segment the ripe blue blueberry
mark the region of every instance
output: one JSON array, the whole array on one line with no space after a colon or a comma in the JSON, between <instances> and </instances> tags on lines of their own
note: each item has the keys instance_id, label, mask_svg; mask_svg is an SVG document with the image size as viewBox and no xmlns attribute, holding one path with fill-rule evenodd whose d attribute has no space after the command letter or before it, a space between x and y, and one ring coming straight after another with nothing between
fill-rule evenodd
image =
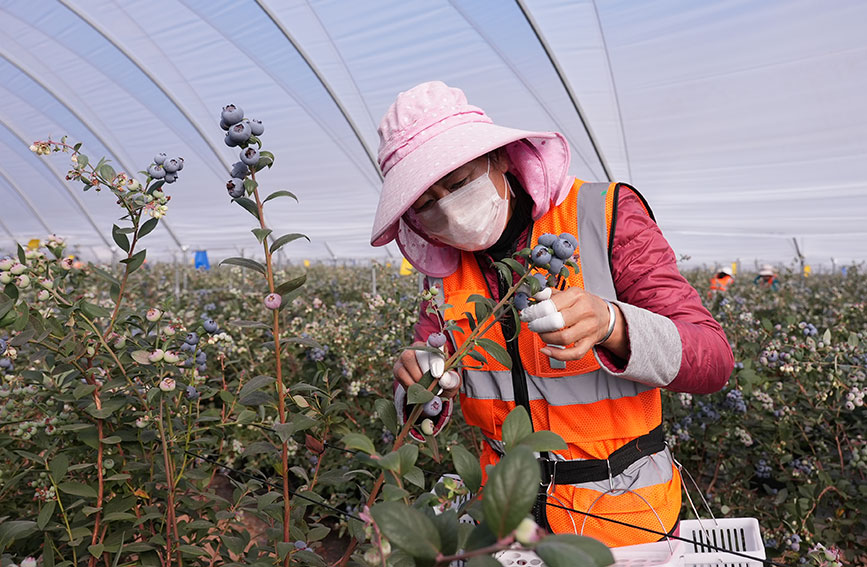
<instances>
[{"instance_id":1,"label":"ripe blue blueberry","mask_svg":"<svg viewBox=\"0 0 867 567\"><path fill-rule=\"evenodd\" d=\"M435 417L439 415L442 411L443 405L442 399L438 396L434 396L431 400L426 403L423 407L422 414L428 417Z\"/></svg>"},{"instance_id":2,"label":"ripe blue blueberry","mask_svg":"<svg viewBox=\"0 0 867 567\"><path fill-rule=\"evenodd\" d=\"M180 170L180 163L178 158L171 158L169 159L165 159L162 165L166 173L175 173Z\"/></svg>"},{"instance_id":3,"label":"ripe blue blueberry","mask_svg":"<svg viewBox=\"0 0 867 567\"><path fill-rule=\"evenodd\" d=\"M568 241L571 245L573 249L577 248L578 243L577 238L573 235L569 233L561 233L559 237L560 240L564 240Z\"/></svg>"},{"instance_id":4,"label":"ripe blue blueberry","mask_svg":"<svg viewBox=\"0 0 867 567\"><path fill-rule=\"evenodd\" d=\"M261 136L264 132L264 126L260 120L254 119L250 119L250 123L252 134L256 136Z\"/></svg>"},{"instance_id":5,"label":"ripe blue blueberry","mask_svg":"<svg viewBox=\"0 0 867 567\"><path fill-rule=\"evenodd\" d=\"M193 332L189 332L191 333L188 333L185 339L185 343L187 344L194 345L198 344L199 340L197 333Z\"/></svg>"},{"instance_id":6,"label":"ripe blue blueberry","mask_svg":"<svg viewBox=\"0 0 867 567\"><path fill-rule=\"evenodd\" d=\"M439 348L446 344L446 337L443 333L435 332L428 336L427 341L428 346Z\"/></svg>"},{"instance_id":7,"label":"ripe blue blueberry","mask_svg":"<svg viewBox=\"0 0 867 567\"><path fill-rule=\"evenodd\" d=\"M7 344L5 340L1 339L0 340L0 354L6 353L5 352L7 348Z\"/></svg>"},{"instance_id":8,"label":"ripe blue blueberry","mask_svg":"<svg viewBox=\"0 0 867 567\"><path fill-rule=\"evenodd\" d=\"M229 104L223 108L221 115L222 121L231 126L236 124L244 118L244 113L241 108L233 104Z\"/></svg>"},{"instance_id":9,"label":"ripe blue blueberry","mask_svg":"<svg viewBox=\"0 0 867 567\"><path fill-rule=\"evenodd\" d=\"M153 161L155 164L162 165L166 159L167 157L165 153L159 153L154 157Z\"/></svg>"},{"instance_id":10,"label":"ripe blue blueberry","mask_svg":"<svg viewBox=\"0 0 867 567\"><path fill-rule=\"evenodd\" d=\"M181 345L180 350L182 351L193 352L196 348L195 344L190 344L185 342Z\"/></svg>"},{"instance_id":11,"label":"ripe blue blueberry","mask_svg":"<svg viewBox=\"0 0 867 567\"><path fill-rule=\"evenodd\" d=\"M243 180L239 179L232 179L227 182L226 187L229 194L233 199L241 198L244 194L244 189Z\"/></svg>"},{"instance_id":12,"label":"ripe blue blueberry","mask_svg":"<svg viewBox=\"0 0 867 567\"><path fill-rule=\"evenodd\" d=\"M232 178L239 178L243 179L245 177L249 174L249 168L243 162L239 161L234 163L232 167L231 174Z\"/></svg>"},{"instance_id":13,"label":"ripe blue blueberry","mask_svg":"<svg viewBox=\"0 0 867 567\"><path fill-rule=\"evenodd\" d=\"M175 182L177 179L177 175L173 173L166 173L164 177L165 182L170 184Z\"/></svg>"},{"instance_id":14,"label":"ripe blue blueberry","mask_svg":"<svg viewBox=\"0 0 867 567\"><path fill-rule=\"evenodd\" d=\"M206 372L207 368L205 364L201 364L197 366L197 370L201 373L202 373Z\"/></svg>"},{"instance_id":15,"label":"ripe blue blueberry","mask_svg":"<svg viewBox=\"0 0 867 567\"><path fill-rule=\"evenodd\" d=\"M198 399L199 395L199 394L195 387L189 384L186 388L185 397L186 395L187 399L192 400Z\"/></svg>"},{"instance_id":16,"label":"ripe blue blueberry","mask_svg":"<svg viewBox=\"0 0 867 567\"><path fill-rule=\"evenodd\" d=\"M542 288L547 287L547 276L541 273L535 273L537 274L533 274L533 276L539 283Z\"/></svg>"},{"instance_id":17,"label":"ripe blue blueberry","mask_svg":"<svg viewBox=\"0 0 867 567\"><path fill-rule=\"evenodd\" d=\"M535 247L532 251L531 256L531 260L533 264L539 267L543 267L548 265L551 260L552 256L550 250L545 246L540 244Z\"/></svg>"},{"instance_id":18,"label":"ripe blue blueberry","mask_svg":"<svg viewBox=\"0 0 867 567\"><path fill-rule=\"evenodd\" d=\"M539 236L537 243L546 247L551 247L557 239L558 239L556 235L550 233L546 233Z\"/></svg>"},{"instance_id":19,"label":"ripe blue blueberry","mask_svg":"<svg viewBox=\"0 0 867 567\"><path fill-rule=\"evenodd\" d=\"M529 306L529 295L523 292L516 292L514 300L515 309L522 310Z\"/></svg>"},{"instance_id":20,"label":"ripe blue blueberry","mask_svg":"<svg viewBox=\"0 0 867 567\"><path fill-rule=\"evenodd\" d=\"M555 257L550 260L548 269L551 274L556 276L560 274L560 272L564 266L563 260L558 257Z\"/></svg>"},{"instance_id":21,"label":"ripe blue blueberry","mask_svg":"<svg viewBox=\"0 0 867 567\"><path fill-rule=\"evenodd\" d=\"M195 359L198 364L204 364L207 360L207 355L205 351L199 351L197 354Z\"/></svg>"},{"instance_id":22,"label":"ripe blue blueberry","mask_svg":"<svg viewBox=\"0 0 867 567\"><path fill-rule=\"evenodd\" d=\"M248 141L252 134L250 126L247 122L242 121L232 126L228 132L228 136L235 144L242 144Z\"/></svg>"},{"instance_id":23,"label":"ripe blue blueberry","mask_svg":"<svg viewBox=\"0 0 867 567\"><path fill-rule=\"evenodd\" d=\"M0 360L0 368L4 368L10 370L12 369L13 365L12 360L8 358L3 358L1 359Z\"/></svg>"},{"instance_id":24,"label":"ripe blue blueberry","mask_svg":"<svg viewBox=\"0 0 867 567\"><path fill-rule=\"evenodd\" d=\"M162 165L158 164L153 164L148 167L147 171L151 178L156 179L160 179L164 178L166 173Z\"/></svg>"},{"instance_id":25,"label":"ripe blue blueberry","mask_svg":"<svg viewBox=\"0 0 867 567\"><path fill-rule=\"evenodd\" d=\"M179 160L178 161L178 171L179 171L183 170L184 166L184 159L183 157L179 157L175 159Z\"/></svg>"},{"instance_id":26,"label":"ripe blue blueberry","mask_svg":"<svg viewBox=\"0 0 867 567\"><path fill-rule=\"evenodd\" d=\"M204 330L210 334L214 333L218 330L218 326L213 319L206 319L203 323Z\"/></svg>"},{"instance_id":27,"label":"ripe blue blueberry","mask_svg":"<svg viewBox=\"0 0 867 567\"><path fill-rule=\"evenodd\" d=\"M220 123L219 123L221 128L225 131L228 131L231 125L228 124L224 121L223 121L221 117Z\"/></svg>"},{"instance_id":28,"label":"ripe blue blueberry","mask_svg":"<svg viewBox=\"0 0 867 567\"><path fill-rule=\"evenodd\" d=\"M225 144L230 147L234 147L238 145L238 144L231 139L228 133L227 133L224 139Z\"/></svg>"},{"instance_id":29,"label":"ripe blue blueberry","mask_svg":"<svg viewBox=\"0 0 867 567\"><path fill-rule=\"evenodd\" d=\"M572 257L575 250L575 246L569 241L565 239L558 239L553 245L553 250L556 257L562 260L566 260Z\"/></svg>"},{"instance_id":30,"label":"ripe blue blueberry","mask_svg":"<svg viewBox=\"0 0 867 567\"><path fill-rule=\"evenodd\" d=\"M253 148L247 148L240 153L240 157L242 162L248 166L254 166L258 164L259 158L259 153L257 149Z\"/></svg>"}]
</instances>

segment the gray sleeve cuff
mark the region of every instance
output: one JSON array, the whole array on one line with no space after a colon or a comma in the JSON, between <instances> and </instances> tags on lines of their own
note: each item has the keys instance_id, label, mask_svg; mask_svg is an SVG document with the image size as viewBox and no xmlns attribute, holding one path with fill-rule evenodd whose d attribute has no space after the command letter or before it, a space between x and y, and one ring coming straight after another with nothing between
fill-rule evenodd
<instances>
[{"instance_id":1,"label":"gray sleeve cuff","mask_svg":"<svg viewBox=\"0 0 867 567\"><path fill-rule=\"evenodd\" d=\"M665 387L674 380L680 369L682 358L682 342L678 331L673 321L666 317L632 305L617 301L613 301L620 309L626 321L630 353L625 369L620 372L615 372L600 359L597 349L593 349L594 355L603 370L612 375L655 387Z\"/></svg>"}]
</instances>

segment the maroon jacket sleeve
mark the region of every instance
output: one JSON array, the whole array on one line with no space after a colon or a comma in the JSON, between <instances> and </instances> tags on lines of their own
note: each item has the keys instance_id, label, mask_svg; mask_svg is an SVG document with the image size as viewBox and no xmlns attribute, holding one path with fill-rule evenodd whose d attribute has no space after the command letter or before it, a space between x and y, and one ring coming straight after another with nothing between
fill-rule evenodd
<instances>
[{"instance_id":1,"label":"maroon jacket sleeve","mask_svg":"<svg viewBox=\"0 0 867 567\"><path fill-rule=\"evenodd\" d=\"M679 272L674 253L657 225L646 212L639 197L628 188L622 187L619 193L617 213L611 260L614 284L619 302L643 309L667 318L673 322L680 338L681 347L680 362L673 379L663 387L674 391L700 394L718 391L726 384L734 365L732 349L720 325L702 304L698 293ZM623 370L629 361L618 361L603 349L598 349L598 356L606 367L615 372Z\"/></svg>"}]
</instances>

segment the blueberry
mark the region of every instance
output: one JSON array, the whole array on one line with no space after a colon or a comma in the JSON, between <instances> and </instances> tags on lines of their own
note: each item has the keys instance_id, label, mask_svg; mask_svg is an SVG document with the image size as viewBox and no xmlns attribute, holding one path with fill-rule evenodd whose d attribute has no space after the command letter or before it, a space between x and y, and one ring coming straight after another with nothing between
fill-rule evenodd
<instances>
[{"instance_id":1,"label":"blueberry","mask_svg":"<svg viewBox=\"0 0 867 567\"><path fill-rule=\"evenodd\" d=\"M182 157L177 157L178 165L178 171L179 171L183 170L184 166L184 158Z\"/></svg>"},{"instance_id":2,"label":"blueberry","mask_svg":"<svg viewBox=\"0 0 867 567\"><path fill-rule=\"evenodd\" d=\"M550 233L546 233L541 235L538 239L538 244L548 247L552 246L557 239L556 235Z\"/></svg>"},{"instance_id":3,"label":"blueberry","mask_svg":"<svg viewBox=\"0 0 867 567\"><path fill-rule=\"evenodd\" d=\"M216 322L212 319L206 319L203 323L204 330L210 334L215 333L218 329Z\"/></svg>"},{"instance_id":4,"label":"blueberry","mask_svg":"<svg viewBox=\"0 0 867 567\"><path fill-rule=\"evenodd\" d=\"M249 168L243 162L239 161L234 163L231 170L231 176L234 178L245 178L249 173Z\"/></svg>"},{"instance_id":5,"label":"blueberry","mask_svg":"<svg viewBox=\"0 0 867 567\"><path fill-rule=\"evenodd\" d=\"M171 158L166 160L162 163L164 170L168 173L176 173L180 168L180 163L178 158Z\"/></svg>"},{"instance_id":6,"label":"blueberry","mask_svg":"<svg viewBox=\"0 0 867 567\"><path fill-rule=\"evenodd\" d=\"M556 276L559 275L561 270L564 266L563 260L558 257L555 257L550 259L549 265L548 269L551 274Z\"/></svg>"},{"instance_id":7,"label":"blueberry","mask_svg":"<svg viewBox=\"0 0 867 567\"><path fill-rule=\"evenodd\" d=\"M250 125L246 122L239 122L230 128L227 135L235 144L242 144L248 141L251 135L252 135Z\"/></svg>"},{"instance_id":8,"label":"blueberry","mask_svg":"<svg viewBox=\"0 0 867 567\"><path fill-rule=\"evenodd\" d=\"M6 353L5 352L7 348L7 344L5 340L1 339L0 340L0 354Z\"/></svg>"},{"instance_id":9,"label":"blueberry","mask_svg":"<svg viewBox=\"0 0 867 567\"><path fill-rule=\"evenodd\" d=\"M259 159L259 153L257 149L253 148L247 148L241 152L240 157L242 162L248 166L254 166L258 163Z\"/></svg>"},{"instance_id":10,"label":"blueberry","mask_svg":"<svg viewBox=\"0 0 867 567\"><path fill-rule=\"evenodd\" d=\"M0 367L7 369L11 369L13 366L12 360L8 358L4 358L0 359Z\"/></svg>"},{"instance_id":11,"label":"blueberry","mask_svg":"<svg viewBox=\"0 0 867 567\"><path fill-rule=\"evenodd\" d=\"M154 157L153 161L155 164L162 165L165 161L167 157L165 153L159 153Z\"/></svg>"},{"instance_id":12,"label":"blueberry","mask_svg":"<svg viewBox=\"0 0 867 567\"><path fill-rule=\"evenodd\" d=\"M188 400L196 400L199 396L199 394L195 387L191 385L187 385L185 394Z\"/></svg>"},{"instance_id":13,"label":"blueberry","mask_svg":"<svg viewBox=\"0 0 867 567\"><path fill-rule=\"evenodd\" d=\"M428 345L435 348L439 348L443 346L446 342L446 337L443 333L435 332L428 336L427 341Z\"/></svg>"},{"instance_id":14,"label":"blueberry","mask_svg":"<svg viewBox=\"0 0 867 567\"><path fill-rule=\"evenodd\" d=\"M204 364L207 360L207 355L205 351L199 351L197 354L195 359L198 364Z\"/></svg>"},{"instance_id":15,"label":"blueberry","mask_svg":"<svg viewBox=\"0 0 867 567\"><path fill-rule=\"evenodd\" d=\"M227 182L226 187L229 194L234 200L243 196L245 191L244 188L243 180L239 179L232 179Z\"/></svg>"},{"instance_id":16,"label":"blueberry","mask_svg":"<svg viewBox=\"0 0 867 567\"><path fill-rule=\"evenodd\" d=\"M223 108L221 115L221 120L231 126L240 122L244 116L243 110L239 107L233 104L229 104Z\"/></svg>"},{"instance_id":17,"label":"blueberry","mask_svg":"<svg viewBox=\"0 0 867 567\"><path fill-rule=\"evenodd\" d=\"M230 147L234 147L238 145L238 144L233 141L230 137L228 133L227 133L224 139L225 144Z\"/></svg>"},{"instance_id":18,"label":"blueberry","mask_svg":"<svg viewBox=\"0 0 867 567\"><path fill-rule=\"evenodd\" d=\"M428 417L436 417L441 413L443 408L443 404L442 399L438 396L434 396L431 400L426 403L423 407L422 413Z\"/></svg>"},{"instance_id":19,"label":"blueberry","mask_svg":"<svg viewBox=\"0 0 867 567\"><path fill-rule=\"evenodd\" d=\"M561 233L559 237L560 240L564 240L568 241L571 245L573 249L577 248L578 243L577 238L573 235L569 233Z\"/></svg>"},{"instance_id":20,"label":"blueberry","mask_svg":"<svg viewBox=\"0 0 867 567\"><path fill-rule=\"evenodd\" d=\"M523 310L529 306L529 297L527 293L521 292L516 292L514 302L515 308L519 310Z\"/></svg>"},{"instance_id":21,"label":"blueberry","mask_svg":"<svg viewBox=\"0 0 867 567\"><path fill-rule=\"evenodd\" d=\"M183 351L187 351L191 352L195 350L195 348L196 348L194 344L190 344L185 342L181 345L180 350Z\"/></svg>"},{"instance_id":22,"label":"blueberry","mask_svg":"<svg viewBox=\"0 0 867 567\"><path fill-rule=\"evenodd\" d=\"M170 184L175 182L177 179L177 175L173 173L166 173L164 178L165 182Z\"/></svg>"},{"instance_id":23,"label":"blueberry","mask_svg":"<svg viewBox=\"0 0 867 567\"><path fill-rule=\"evenodd\" d=\"M575 246L569 241L565 239L558 239L553 245L553 250L556 257L562 260L566 260L572 257L575 250Z\"/></svg>"},{"instance_id":24,"label":"blueberry","mask_svg":"<svg viewBox=\"0 0 867 567\"><path fill-rule=\"evenodd\" d=\"M264 132L264 127L261 121L256 119L250 119L250 125L253 136L261 136Z\"/></svg>"},{"instance_id":25,"label":"blueberry","mask_svg":"<svg viewBox=\"0 0 867 567\"><path fill-rule=\"evenodd\" d=\"M188 333L185 339L185 343L187 344L194 345L198 344L199 340L197 333L193 332L189 332L191 333Z\"/></svg>"},{"instance_id":26,"label":"blueberry","mask_svg":"<svg viewBox=\"0 0 867 567\"><path fill-rule=\"evenodd\" d=\"M221 129L222 129L227 132L230 127L230 125L223 121L221 117L220 124L219 122Z\"/></svg>"},{"instance_id":27,"label":"blueberry","mask_svg":"<svg viewBox=\"0 0 867 567\"><path fill-rule=\"evenodd\" d=\"M153 164L148 167L147 171L150 177L154 179L161 179L165 177L166 173L162 165L158 164Z\"/></svg>"},{"instance_id":28,"label":"blueberry","mask_svg":"<svg viewBox=\"0 0 867 567\"><path fill-rule=\"evenodd\" d=\"M537 274L533 274L533 276L539 283L542 288L547 287L547 276L541 273L535 273Z\"/></svg>"},{"instance_id":29,"label":"blueberry","mask_svg":"<svg viewBox=\"0 0 867 567\"><path fill-rule=\"evenodd\" d=\"M205 364L201 364L197 366L197 370L201 373L202 373L206 372L207 368Z\"/></svg>"},{"instance_id":30,"label":"blueberry","mask_svg":"<svg viewBox=\"0 0 867 567\"><path fill-rule=\"evenodd\" d=\"M534 265L541 267L548 265L552 258L550 250L545 246L540 244L535 247L532 251L531 256L531 260Z\"/></svg>"}]
</instances>

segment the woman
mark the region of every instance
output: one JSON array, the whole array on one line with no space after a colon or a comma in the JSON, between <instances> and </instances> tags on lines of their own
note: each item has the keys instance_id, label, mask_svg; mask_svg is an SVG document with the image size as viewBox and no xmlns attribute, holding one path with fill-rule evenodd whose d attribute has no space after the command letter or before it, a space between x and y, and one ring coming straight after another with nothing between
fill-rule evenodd
<instances>
[{"instance_id":1,"label":"woman","mask_svg":"<svg viewBox=\"0 0 867 567\"><path fill-rule=\"evenodd\" d=\"M697 394L715 392L724 386L733 368L733 353L721 328L702 305L697 293L678 272L674 255L637 191L623 184L588 184L567 175L570 148L559 133L522 131L494 125L481 109L468 104L463 92L439 82L428 82L400 94L380 123L379 163L385 178L370 242L377 247L396 239L404 255L438 291L436 316L423 307L414 335L418 345L451 320L464 331L449 334L451 353L469 332L465 311L474 311L467 298L476 293L498 300L513 282L503 280L491 263L536 244L541 233L569 234L578 240L575 258L581 270L567 278L568 287L547 299L544 308L523 309L520 322L506 318L485 335L507 349L513 364L509 370L491 358L481 368L465 369L459 386L462 411L467 422L480 428L487 441L481 455L481 466L497 462L502 453L501 424L516 404L528 408L535 430L550 429L565 439L569 449L541 456L540 503L534 510L538 521L556 532L584 533L613 546L656 541L658 535L561 509L569 508L667 533L676 528L680 505L680 479L661 432L661 388ZM393 367L396 381L404 388L419 380L429 365L427 355L407 349ZM516 340L511 340L517 323L523 327Z\"/></svg>"}]
</instances>

